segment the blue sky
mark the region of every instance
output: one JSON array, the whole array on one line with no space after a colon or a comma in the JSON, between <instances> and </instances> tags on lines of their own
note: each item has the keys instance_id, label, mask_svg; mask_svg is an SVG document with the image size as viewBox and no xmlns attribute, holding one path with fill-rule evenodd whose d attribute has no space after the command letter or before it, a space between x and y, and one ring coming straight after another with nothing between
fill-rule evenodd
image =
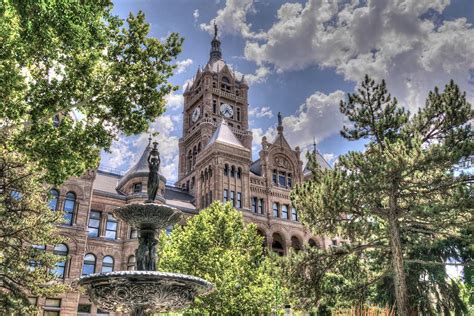
<instances>
[{"instance_id":1,"label":"blue sky","mask_svg":"<svg viewBox=\"0 0 474 316\"><path fill-rule=\"evenodd\" d=\"M470 103L474 101L474 0L385 0L371 1L341 0L335 1L311 0L291 1L269 0L122 0L114 2L114 13L124 18L131 12L143 11L151 26L150 37L165 38L170 32L178 32L184 39L183 52L177 57L178 69L171 82L182 87L196 72L198 66L204 66L209 58L211 23L217 22L225 61L249 79L250 126L254 135L253 157L257 157L262 135L275 136L276 115L280 110L284 117L285 135L291 145L309 149L315 137L320 151L332 164L340 153L363 149L363 144L345 141L338 133L345 121L338 111L338 104L347 92L352 92L366 72L377 79L386 79L389 90L404 106L413 111L423 104L428 91L436 85L442 87L451 77L466 91ZM181 136L182 88L169 98L167 112L152 125L152 130L160 132L158 137L162 158L162 172L171 184L177 179L178 140ZM111 154L102 154L101 169L124 171L136 161L147 142L147 134L121 138L114 143Z\"/></svg>"}]
</instances>

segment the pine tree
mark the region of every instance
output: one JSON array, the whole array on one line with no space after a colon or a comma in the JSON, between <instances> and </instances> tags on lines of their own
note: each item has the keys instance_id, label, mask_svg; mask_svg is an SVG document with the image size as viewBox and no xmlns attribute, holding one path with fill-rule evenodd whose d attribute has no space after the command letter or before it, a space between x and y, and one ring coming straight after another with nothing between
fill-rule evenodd
<instances>
[{"instance_id":1,"label":"pine tree","mask_svg":"<svg viewBox=\"0 0 474 316\"><path fill-rule=\"evenodd\" d=\"M425 105L414 115L410 115L387 91L384 80L379 84L366 76L357 92L349 95L347 101L341 101L340 108L351 124L341 131L342 136L349 140L366 140L365 152L351 152L340 157L337 165L332 170L321 170L313 163L313 180L297 187L292 193L292 201L302 214L302 221L320 235L338 235L350 242L337 253L333 251L322 255L334 258L333 266L328 266L329 271L339 266L351 267L346 263L355 259L368 263L367 270L355 271L351 288L357 289L368 297L372 294L364 290L375 285L386 290L383 300L390 301L390 292L394 294L398 315L406 315L419 308L427 309L434 306L442 310L454 305L458 308L464 308L456 297L456 285L446 280L445 263L450 258L471 262L473 258L461 258L459 249L469 243L462 232L473 219L473 203L468 184L472 180L466 175L454 176L453 167L462 158L473 154L474 134L468 121L474 117L471 107L465 96L453 82L448 83L442 93L436 88L429 94ZM429 308L420 303L420 292L431 301L434 296L436 303L426 302Z\"/></svg>"}]
</instances>

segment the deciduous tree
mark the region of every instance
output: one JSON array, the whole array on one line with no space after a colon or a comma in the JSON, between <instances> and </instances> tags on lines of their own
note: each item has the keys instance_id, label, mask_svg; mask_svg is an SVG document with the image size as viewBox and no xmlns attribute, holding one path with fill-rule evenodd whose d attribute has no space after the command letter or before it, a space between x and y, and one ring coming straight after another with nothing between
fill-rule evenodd
<instances>
[{"instance_id":1,"label":"deciduous tree","mask_svg":"<svg viewBox=\"0 0 474 316\"><path fill-rule=\"evenodd\" d=\"M254 224L245 225L241 213L231 207L229 203L224 205L219 202L215 202L187 221L186 225L175 227L169 236L161 235L161 249L159 257L159 270L178 272L198 276L216 284L216 291L207 296L197 298L195 304L186 312L191 314L230 315L243 315L267 313L282 308L284 298L286 294L280 283L281 278L278 267L271 258L263 255L262 246L262 237L258 234Z\"/></svg>"}]
</instances>

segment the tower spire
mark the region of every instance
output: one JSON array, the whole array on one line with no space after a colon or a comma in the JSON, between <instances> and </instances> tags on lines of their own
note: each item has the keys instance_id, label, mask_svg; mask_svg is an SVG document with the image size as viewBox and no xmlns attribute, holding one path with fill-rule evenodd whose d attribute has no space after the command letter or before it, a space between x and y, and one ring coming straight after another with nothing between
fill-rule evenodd
<instances>
[{"instance_id":1,"label":"tower spire","mask_svg":"<svg viewBox=\"0 0 474 316\"><path fill-rule=\"evenodd\" d=\"M222 59L222 54L221 49L220 47L221 43L218 38L218 28L214 20L214 37L212 41L211 40L211 45L210 58L209 63L212 63L218 60Z\"/></svg>"}]
</instances>

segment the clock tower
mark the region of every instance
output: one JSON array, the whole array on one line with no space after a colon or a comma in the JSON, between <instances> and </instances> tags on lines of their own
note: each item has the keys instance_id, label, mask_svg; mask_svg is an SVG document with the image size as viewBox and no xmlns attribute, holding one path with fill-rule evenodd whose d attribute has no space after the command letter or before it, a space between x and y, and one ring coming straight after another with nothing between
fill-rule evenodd
<instances>
[{"instance_id":1,"label":"clock tower","mask_svg":"<svg viewBox=\"0 0 474 316\"><path fill-rule=\"evenodd\" d=\"M186 86L184 94L183 125L183 135L179 142L179 173L176 185L187 191L196 198L198 188L201 184L200 163L205 158L204 149L209 152L210 141L217 132L238 142L242 147L244 154L243 161L251 160L252 134L249 130L248 115L248 84L244 76L237 77L235 73L225 62L222 57L221 44L217 34L217 26L215 25L215 30L211 45L210 58L204 68L199 68L191 83ZM215 159L209 167L216 169L219 162Z\"/></svg>"}]
</instances>

